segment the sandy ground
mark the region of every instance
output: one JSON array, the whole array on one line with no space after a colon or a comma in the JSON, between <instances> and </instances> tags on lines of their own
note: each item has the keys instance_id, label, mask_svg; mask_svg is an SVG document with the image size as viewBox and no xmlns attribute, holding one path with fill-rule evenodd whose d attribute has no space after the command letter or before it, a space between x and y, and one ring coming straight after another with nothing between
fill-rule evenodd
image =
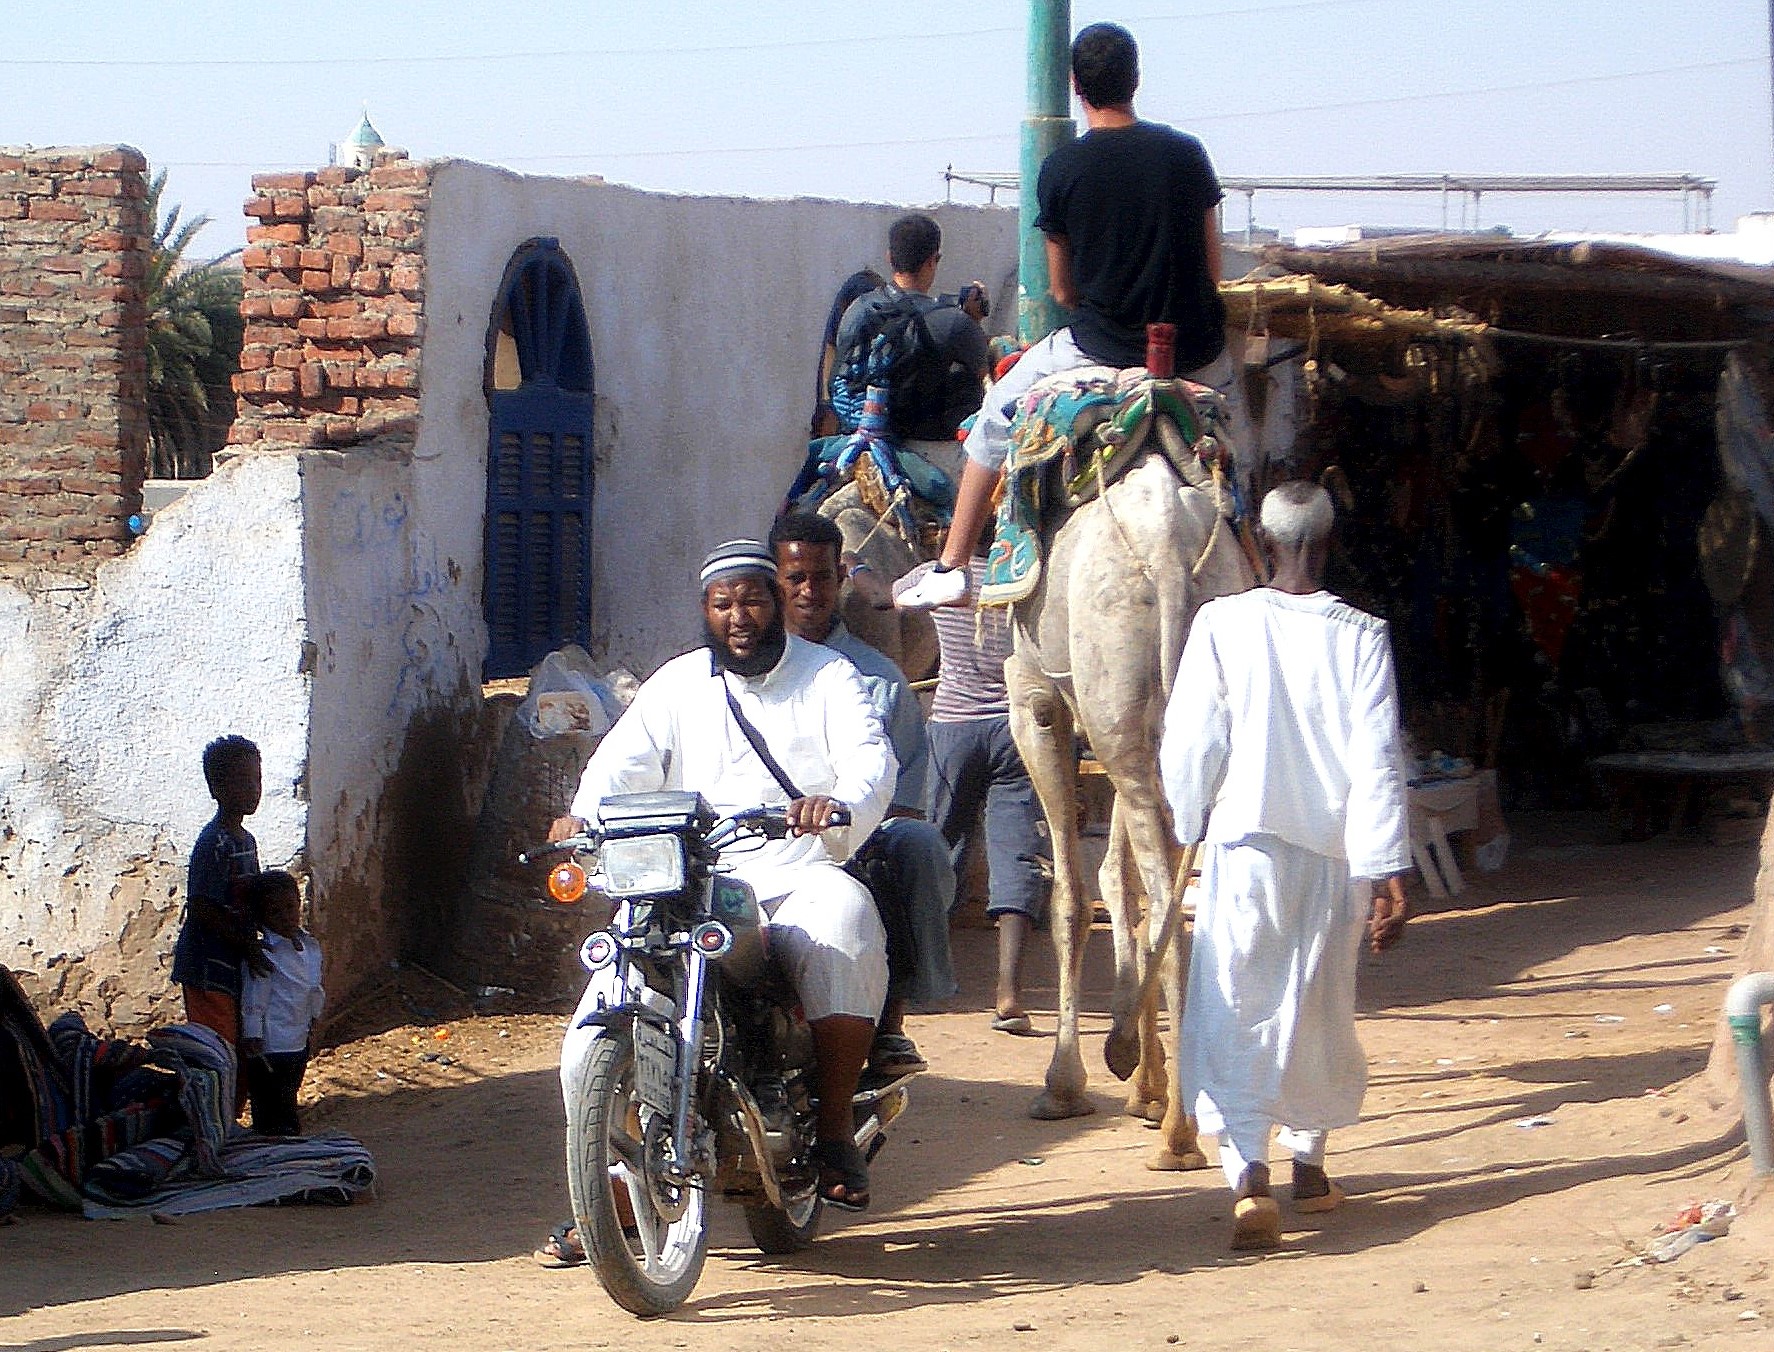
<instances>
[{"instance_id":1,"label":"sandy ground","mask_svg":"<svg viewBox=\"0 0 1774 1352\"><path fill-rule=\"evenodd\" d=\"M364 1012L365 1033L324 1053L311 1076L308 1125L356 1132L379 1160L377 1198L349 1209L266 1209L188 1218L176 1224L92 1223L32 1208L0 1233L0 1352L146 1346L200 1340L218 1348L758 1348L960 1348L1020 1341L1046 1348L1615 1348L1768 1346L1774 1323L1774 1200L1750 1212L1731 1234L1662 1267L1627 1266L1658 1224L1692 1201L1739 1195L1750 1174L1736 1123L1707 1110L1696 1076L1741 942L1755 849L1667 840L1618 846L1598 818L1529 822L1509 865L1454 902L1426 907L1398 951L1364 962L1362 1032L1372 1069L1363 1123L1333 1138L1329 1167L1357 1196L1343 1212L1291 1226L1283 1252L1255 1258L1228 1255L1229 1204L1218 1171L1154 1175L1141 1166L1154 1136L1119 1113L1120 1087L1096 1077L1097 1115L1059 1124L1024 1117L1052 1043L989 1033L984 1014L992 935L957 931L962 1010L912 1021L933 1066L875 1170L875 1207L863 1217L830 1217L821 1242L793 1260L762 1260L732 1208L718 1208L713 1254L692 1302L673 1318L641 1323L611 1305L587 1270L542 1271L526 1255L565 1209L554 1015L462 1015L426 1006L423 989ZM1051 958L1043 943L1030 985L1037 1015L1053 1007ZM1094 987L1105 985L1106 934L1093 951ZM1099 997L1086 1023L1104 1028Z\"/></svg>"}]
</instances>

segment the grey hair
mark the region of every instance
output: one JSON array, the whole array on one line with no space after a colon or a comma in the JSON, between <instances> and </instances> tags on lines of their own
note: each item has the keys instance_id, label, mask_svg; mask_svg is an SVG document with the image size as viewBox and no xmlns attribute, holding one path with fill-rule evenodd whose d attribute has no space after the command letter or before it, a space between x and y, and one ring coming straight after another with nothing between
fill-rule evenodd
<instances>
[{"instance_id":1,"label":"grey hair","mask_svg":"<svg viewBox=\"0 0 1774 1352\"><path fill-rule=\"evenodd\" d=\"M1334 508L1328 492L1322 487L1309 481L1301 480L1282 484L1270 491L1263 500L1260 516L1263 529L1278 547L1297 550L1307 545L1320 543L1329 537L1334 521Z\"/></svg>"}]
</instances>

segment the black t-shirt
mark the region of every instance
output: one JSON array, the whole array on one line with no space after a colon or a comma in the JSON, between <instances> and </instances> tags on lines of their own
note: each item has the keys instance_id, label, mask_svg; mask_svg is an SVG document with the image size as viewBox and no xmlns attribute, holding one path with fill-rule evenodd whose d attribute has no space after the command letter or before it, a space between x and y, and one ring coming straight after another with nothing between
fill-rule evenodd
<instances>
[{"instance_id":1,"label":"black t-shirt","mask_svg":"<svg viewBox=\"0 0 1774 1352\"><path fill-rule=\"evenodd\" d=\"M1175 368L1180 373L1206 366L1224 347L1224 307L1206 268L1205 213L1224 197L1205 150L1197 139L1157 123L1137 122L1124 128L1096 129L1054 151L1043 164L1038 181L1038 230L1068 240L1078 304L1071 321L1072 337L1089 357L1117 367L1139 366L1146 360L1146 324L1163 321L1176 325Z\"/></svg>"}]
</instances>

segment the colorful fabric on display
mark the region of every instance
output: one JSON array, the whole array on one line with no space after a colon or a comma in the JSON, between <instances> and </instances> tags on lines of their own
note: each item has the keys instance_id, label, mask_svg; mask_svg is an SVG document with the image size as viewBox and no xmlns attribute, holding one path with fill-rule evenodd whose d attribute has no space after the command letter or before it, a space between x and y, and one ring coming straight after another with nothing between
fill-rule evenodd
<instances>
[{"instance_id":1,"label":"colorful fabric on display","mask_svg":"<svg viewBox=\"0 0 1774 1352\"><path fill-rule=\"evenodd\" d=\"M179 1059L181 1075L179 1102L193 1137L194 1173L201 1177L218 1177L226 1172L222 1162L223 1148L235 1126L236 1081L237 1069L233 1050L210 1028L190 1023L171 1025L148 1033L148 1041L154 1048L172 1053Z\"/></svg>"},{"instance_id":2,"label":"colorful fabric on display","mask_svg":"<svg viewBox=\"0 0 1774 1352\"><path fill-rule=\"evenodd\" d=\"M1032 595L1039 583L1042 563L1042 525L1049 506L1075 507L1093 498L1126 471L1143 448L1155 416L1171 418L1192 454L1207 455L1218 450L1213 435L1223 418L1223 401L1213 390L1181 380L1153 380L1143 368L1090 367L1068 372L1032 386L1015 410L994 539L986 560L986 576L979 593L980 606L1009 606Z\"/></svg>"},{"instance_id":3,"label":"colorful fabric on display","mask_svg":"<svg viewBox=\"0 0 1774 1352\"><path fill-rule=\"evenodd\" d=\"M224 1176L211 1179L187 1179L177 1164L155 1187L155 1175L165 1162L165 1152L140 1150L117 1161L117 1168L95 1177L83 1209L89 1219L110 1219L135 1214L185 1215L226 1208L274 1203L349 1203L375 1184L375 1167L371 1154L357 1139L341 1134L272 1140L244 1134L227 1144L219 1157Z\"/></svg>"}]
</instances>

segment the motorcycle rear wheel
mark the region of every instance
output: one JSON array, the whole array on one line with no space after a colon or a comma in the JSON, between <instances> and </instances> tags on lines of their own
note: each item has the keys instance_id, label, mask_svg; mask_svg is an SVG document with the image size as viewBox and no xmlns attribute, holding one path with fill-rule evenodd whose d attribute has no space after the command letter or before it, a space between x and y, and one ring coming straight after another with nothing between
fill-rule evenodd
<instances>
[{"instance_id":1,"label":"motorcycle rear wheel","mask_svg":"<svg viewBox=\"0 0 1774 1352\"><path fill-rule=\"evenodd\" d=\"M676 1310L690 1296L704 1266L708 1245L705 1189L694 1185L678 1196L683 1208L675 1221L664 1218L655 1207L646 1164L646 1134L641 1128L642 1109L635 1090L635 1063L631 1034L613 1030L596 1040L575 1073L574 1109L569 1115L566 1152L569 1188L576 1224L589 1261L607 1292L618 1305L645 1318Z\"/></svg>"},{"instance_id":2,"label":"motorcycle rear wheel","mask_svg":"<svg viewBox=\"0 0 1774 1352\"><path fill-rule=\"evenodd\" d=\"M823 1203L816 1191L810 1189L804 1197L792 1200L786 1209L763 1203L745 1206L744 1211L746 1225L755 1245L765 1255L787 1255L803 1251L811 1246L816 1238L823 1212Z\"/></svg>"}]
</instances>

